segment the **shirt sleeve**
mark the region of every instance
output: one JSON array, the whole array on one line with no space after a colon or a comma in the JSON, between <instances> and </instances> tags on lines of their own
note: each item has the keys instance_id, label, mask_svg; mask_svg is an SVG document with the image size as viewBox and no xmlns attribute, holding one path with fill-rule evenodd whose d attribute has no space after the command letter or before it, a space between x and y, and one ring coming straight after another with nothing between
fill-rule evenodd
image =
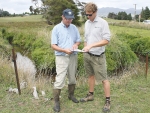
<instances>
[{"instance_id":1,"label":"shirt sleeve","mask_svg":"<svg viewBox=\"0 0 150 113\"><path fill-rule=\"evenodd\" d=\"M58 44L58 39L57 32L57 28L55 26L52 31L51 38L51 44Z\"/></svg>"},{"instance_id":2,"label":"shirt sleeve","mask_svg":"<svg viewBox=\"0 0 150 113\"><path fill-rule=\"evenodd\" d=\"M105 20L103 27L102 33L103 39L105 39L109 41L110 41L110 36L111 36L109 27L107 22Z\"/></svg>"}]
</instances>

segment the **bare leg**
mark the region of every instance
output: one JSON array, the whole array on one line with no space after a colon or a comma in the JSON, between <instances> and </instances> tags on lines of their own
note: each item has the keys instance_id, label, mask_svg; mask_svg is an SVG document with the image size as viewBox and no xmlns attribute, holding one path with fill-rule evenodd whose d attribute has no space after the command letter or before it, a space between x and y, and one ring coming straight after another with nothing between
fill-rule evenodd
<instances>
[{"instance_id":1,"label":"bare leg","mask_svg":"<svg viewBox=\"0 0 150 113\"><path fill-rule=\"evenodd\" d=\"M103 83L104 93L105 93L105 97L110 97L110 82L107 80L105 80L101 83Z\"/></svg>"},{"instance_id":2,"label":"bare leg","mask_svg":"<svg viewBox=\"0 0 150 113\"><path fill-rule=\"evenodd\" d=\"M95 80L95 76L89 76L88 80L89 84L89 92L94 92Z\"/></svg>"},{"instance_id":3,"label":"bare leg","mask_svg":"<svg viewBox=\"0 0 150 113\"><path fill-rule=\"evenodd\" d=\"M104 91L106 99L105 104L103 108L104 113L105 112L110 110L110 82L107 80L105 80L101 83L103 83Z\"/></svg>"},{"instance_id":4,"label":"bare leg","mask_svg":"<svg viewBox=\"0 0 150 113\"><path fill-rule=\"evenodd\" d=\"M94 92L95 81L95 77L93 76L89 76L88 80L89 86L89 92ZM94 99L94 98L93 94L89 93L88 93L86 97L80 99L80 103L81 102L93 101Z\"/></svg>"}]
</instances>

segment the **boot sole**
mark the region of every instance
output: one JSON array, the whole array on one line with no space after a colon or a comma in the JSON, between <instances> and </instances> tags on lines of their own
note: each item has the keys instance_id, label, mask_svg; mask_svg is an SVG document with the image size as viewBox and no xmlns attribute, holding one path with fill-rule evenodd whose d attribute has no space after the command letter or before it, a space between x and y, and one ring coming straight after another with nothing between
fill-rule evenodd
<instances>
[{"instance_id":1,"label":"boot sole","mask_svg":"<svg viewBox=\"0 0 150 113\"><path fill-rule=\"evenodd\" d=\"M52 109L56 112L60 112L60 110L56 110L55 108Z\"/></svg>"},{"instance_id":2,"label":"boot sole","mask_svg":"<svg viewBox=\"0 0 150 113\"><path fill-rule=\"evenodd\" d=\"M78 103L80 102L78 101L76 102L72 100L71 98L68 97L69 100L71 100L73 101L71 102Z\"/></svg>"}]
</instances>

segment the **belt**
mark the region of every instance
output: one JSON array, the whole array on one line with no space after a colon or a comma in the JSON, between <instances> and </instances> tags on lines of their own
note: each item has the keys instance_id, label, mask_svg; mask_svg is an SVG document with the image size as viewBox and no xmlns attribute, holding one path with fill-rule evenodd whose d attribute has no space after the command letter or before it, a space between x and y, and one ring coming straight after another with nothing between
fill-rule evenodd
<instances>
[{"instance_id":1,"label":"belt","mask_svg":"<svg viewBox=\"0 0 150 113\"><path fill-rule=\"evenodd\" d=\"M89 55L99 57L103 54L106 52L103 52L99 55L97 55L87 52Z\"/></svg>"}]
</instances>

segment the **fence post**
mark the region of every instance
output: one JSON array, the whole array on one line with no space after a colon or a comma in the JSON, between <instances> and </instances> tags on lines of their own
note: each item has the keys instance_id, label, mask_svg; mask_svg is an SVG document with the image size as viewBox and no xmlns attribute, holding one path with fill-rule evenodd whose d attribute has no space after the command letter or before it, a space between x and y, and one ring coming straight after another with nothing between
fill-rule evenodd
<instances>
[{"instance_id":1,"label":"fence post","mask_svg":"<svg viewBox=\"0 0 150 113\"><path fill-rule=\"evenodd\" d=\"M16 59L16 55L14 51L14 47L13 46L12 51L13 59L15 72L16 76L17 85L18 89L19 95L21 95L20 85L19 80L17 68Z\"/></svg>"},{"instance_id":2,"label":"fence post","mask_svg":"<svg viewBox=\"0 0 150 113\"><path fill-rule=\"evenodd\" d=\"M148 67L148 52L146 55L146 77L147 79Z\"/></svg>"}]
</instances>

